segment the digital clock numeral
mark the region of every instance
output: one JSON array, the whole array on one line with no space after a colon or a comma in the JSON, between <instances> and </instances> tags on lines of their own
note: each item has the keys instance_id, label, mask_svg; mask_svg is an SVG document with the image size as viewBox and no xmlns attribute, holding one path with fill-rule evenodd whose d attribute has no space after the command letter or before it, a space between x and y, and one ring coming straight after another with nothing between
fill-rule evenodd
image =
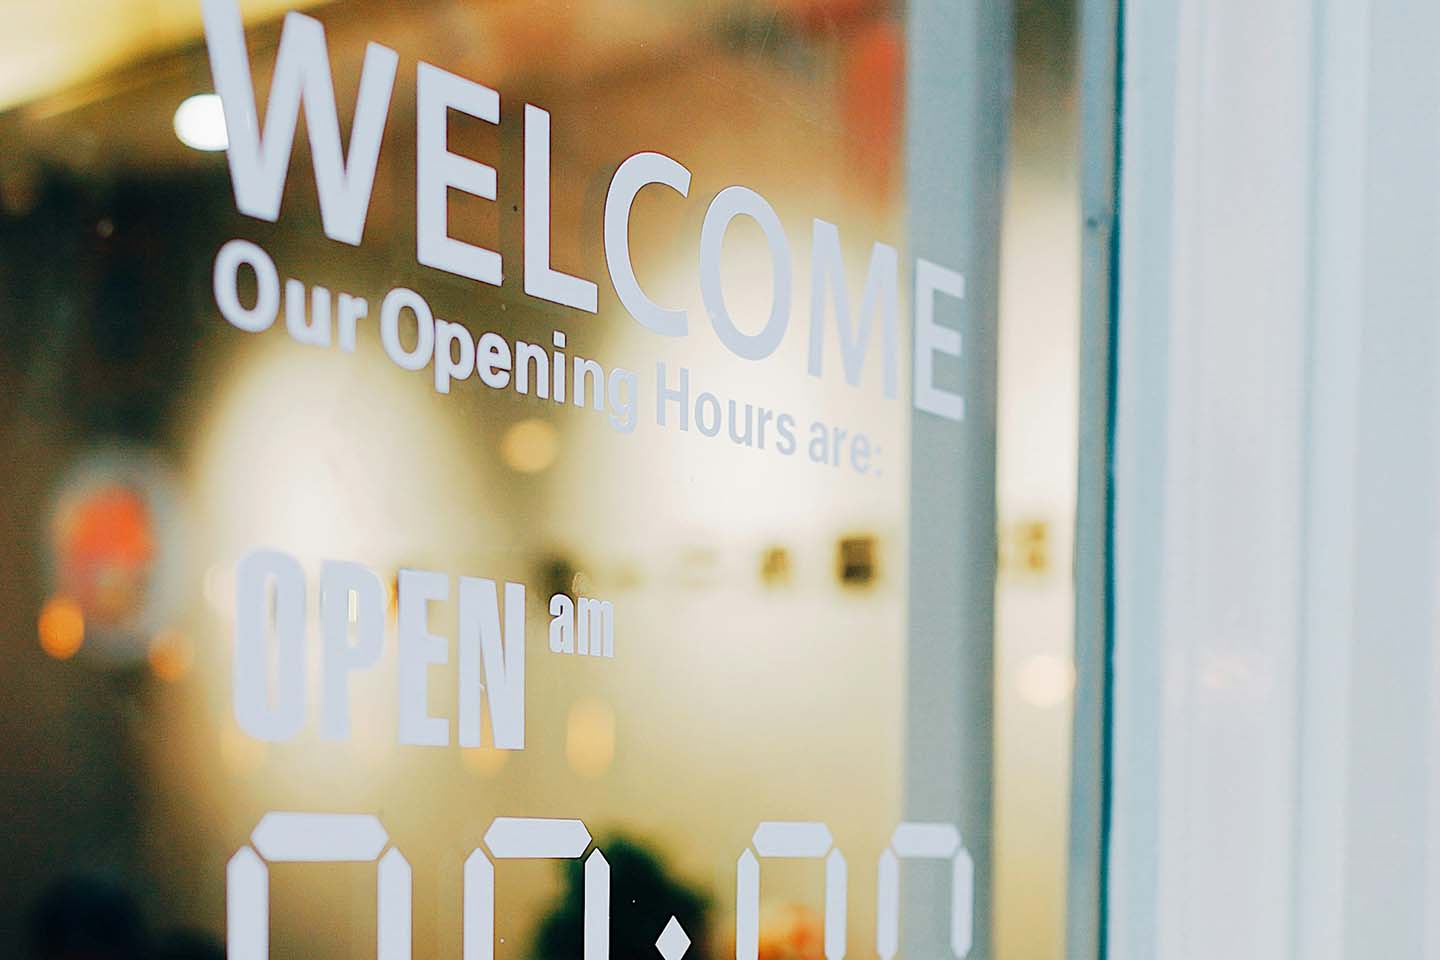
<instances>
[{"instance_id":1,"label":"digital clock numeral","mask_svg":"<svg viewBox=\"0 0 1440 960\"><path fill-rule=\"evenodd\" d=\"M899 927L899 859L939 859L951 862L951 951L958 960L968 957L973 941L973 860L963 845L957 828L953 824L905 822L897 826L888 849L881 854L877 874L877 948L882 960L893 960L898 951Z\"/></svg>"},{"instance_id":2,"label":"digital clock numeral","mask_svg":"<svg viewBox=\"0 0 1440 960\"><path fill-rule=\"evenodd\" d=\"M379 858L377 873L377 960L409 960L411 955L412 881L410 866L399 850L393 847L381 857L389 837L376 817L364 814L267 812L250 836L253 846L243 846L230 860L227 869L227 956L232 960L267 960L269 956L269 893L268 862L372 862Z\"/></svg>"},{"instance_id":3,"label":"digital clock numeral","mask_svg":"<svg viewBox=\"0 0 1440 960\"><path fill-rule=\"evenodd\" d=\"M752 838L753 853L749 848L742 853L737 864L736 907L736 960L758 960L759 936L760 869L755 853L762 858L826 859L824 940L826 960L843 960L846 948L847 870L846 861L838 849L832 849L832 836L825 824L816 822L770 821L759 824Z\"/></svg>"},{"instance_id":4,"label":"digital clock numeral","mask_svg":"<svg viewBox=\"0 0 1440 960\"><path fill-rule=\"evenodd\" d=\"M485 843L495 859L579 859L590 845L591 837L583 822L576 820L501 817L495 820L486 832ZM465 862L463 900L463 960L494 960L494 867L478 847ZM598 847L586 858L584 874L584 919L583 960L609 960L610 867Z\"/></svg>"},{"instance_id":5,"label":"digital clock numeral","mask_svg":"<svg viewBox=\"0 0 1440 960\"><path fill-rule=\"evenodd\" d=\"M390 838L376 817L364 814L267 812L227 867L227 947L230 960L269 960L269 862L377 862L377 960L411 960L412 877L409 863L395 846L385 850ZM843 960L846 948L848 871L846 861L823 822L767 821L760 824L737 862L736 960L758 960L760 859L782 858L823 860L825 864L825 953L827 960ZM463 960L493 960L495 939L495 859L579 859L591 845L591 835L581 820L501 817L494 820L484 836L485 849L476 847L465 861L463 887ZM951 862L951 949L955 960L968 958L973 940L973 861L952 824L904 822L898 825L877 866L877 949L882 960L893 960L899 949L899 862L903 859L937 859ZM585 859L583 960L609 960L610 867L598 847ZM673 940L689 939L672 918Z\"/></svg>"}]
</instances>

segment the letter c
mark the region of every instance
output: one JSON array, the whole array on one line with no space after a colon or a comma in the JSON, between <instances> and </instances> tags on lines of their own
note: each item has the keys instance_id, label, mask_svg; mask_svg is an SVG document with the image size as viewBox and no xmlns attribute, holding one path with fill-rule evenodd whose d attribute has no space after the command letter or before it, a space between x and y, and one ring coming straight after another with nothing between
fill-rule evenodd
<instances>
[{"instance_id":1,"label":"letter c","mask_svg":"<svg viewBox=\"0 0 1440 960\"><path fill-rule=\"evenodd\" d=\"M641 289L635 275L629 247L630 212L635 198L641 188L653 182L669 186L683 197L687 197L691 179L690 171L678 162L659 153L647 152L631 156L620 165L611 181L606 198L603 229L606 260L612 282L621 301L634 319L651 330L669 336L684 336L688 330L686 310L661 307L653 302Z\"/></svg>"}]
</instances>

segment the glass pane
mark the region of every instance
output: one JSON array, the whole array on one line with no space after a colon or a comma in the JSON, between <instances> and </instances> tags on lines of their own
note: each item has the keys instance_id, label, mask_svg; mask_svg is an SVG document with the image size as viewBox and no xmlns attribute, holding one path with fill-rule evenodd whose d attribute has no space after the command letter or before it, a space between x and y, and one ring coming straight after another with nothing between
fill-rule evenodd
<instances>
[{"instance_id":1,"label":"glass pane","mask_svg":"<svg viewBox=\"0 0 1440 960\"><path fill-rule=\"evenodd\" d=\"M31 8L0 43L4 154L0 161L0 344L5 642L0 924L38 956L422 957L839 960L844 956L991 957L998 277L1013 24L999 6L868 2L290 3L180 0ZM1048 746L1009 740L1017 764L1039 763L1055 804L1013 815L1012 831L1045 820L1038 870L1059 892L1069 684L1066 556L1074 451L1049 463L1059 480L1005 521L1014 610L1044 592L1001 693L1020 732L1031 708ZM1012 911L1013 923L1058 931L1061 904L1049 895ZM1020 181L1067 228L1068 180ZM1027 103L1036 118L1068 89L1064 53ZM1073 336L1072 277L1059 277L1057 326ZM1031 19L1063 46L1068 21ZM1073 365L1073 343L1062 338L1044 356ZM1075 419L1063 377L1055 421Z\"/></svg>"}]
</instances>

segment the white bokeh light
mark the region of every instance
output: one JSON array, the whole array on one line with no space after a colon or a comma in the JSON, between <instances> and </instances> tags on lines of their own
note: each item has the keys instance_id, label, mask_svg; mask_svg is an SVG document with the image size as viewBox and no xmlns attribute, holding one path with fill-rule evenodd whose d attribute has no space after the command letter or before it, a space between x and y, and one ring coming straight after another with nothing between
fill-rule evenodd
<instances>
[{"instance_id":1,"label":"white bokeh light","mask_svg":"<svg viewBox=\"0 0 1440 960\"><path fill-rule=\"evenodd\" d=\"M183 101L175 111L173 124L176 135L184 145L200 151L222 151L228 148L228 139L222 102L219 96L213 93L195 94Z\"/></svg>"},{"instance_id":2,"label":"white bokeh light","mask_svg":"<svg viewBox=\"0 0 1440 960\"><path fill-rule=\"evenodd\" d=\"M1035 654L1024 659L1019 666L1016 677L1016 685L1022 700L1030 706L1043 709L1057 706L1065 702L1073 691L1075 678L1073 665L1066 659L1051 654Z\"/></svg>"}]
</instances>

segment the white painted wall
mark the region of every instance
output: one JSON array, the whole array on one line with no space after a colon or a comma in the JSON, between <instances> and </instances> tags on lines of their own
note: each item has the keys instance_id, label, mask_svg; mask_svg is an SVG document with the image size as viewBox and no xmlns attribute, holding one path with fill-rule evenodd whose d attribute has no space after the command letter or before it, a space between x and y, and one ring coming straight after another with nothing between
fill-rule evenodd
<instances>
[{"instance_id":1,"label":"white painted wall","mask_svg":"<svg viewBox=\"0 0 1440 960\"><path fill-rule=\"evenodd\" d=\"M1437 545L1436 321L1440 316L1440 219L1439 9L1403 0L1275 0L1262 4L1163 0L1128 5L1125 41L1116 485L1115 735L1108 926L1114 959L1439 956L1436 841L1440 794L1433 766Z\"/></svg>"}]
</instances>

